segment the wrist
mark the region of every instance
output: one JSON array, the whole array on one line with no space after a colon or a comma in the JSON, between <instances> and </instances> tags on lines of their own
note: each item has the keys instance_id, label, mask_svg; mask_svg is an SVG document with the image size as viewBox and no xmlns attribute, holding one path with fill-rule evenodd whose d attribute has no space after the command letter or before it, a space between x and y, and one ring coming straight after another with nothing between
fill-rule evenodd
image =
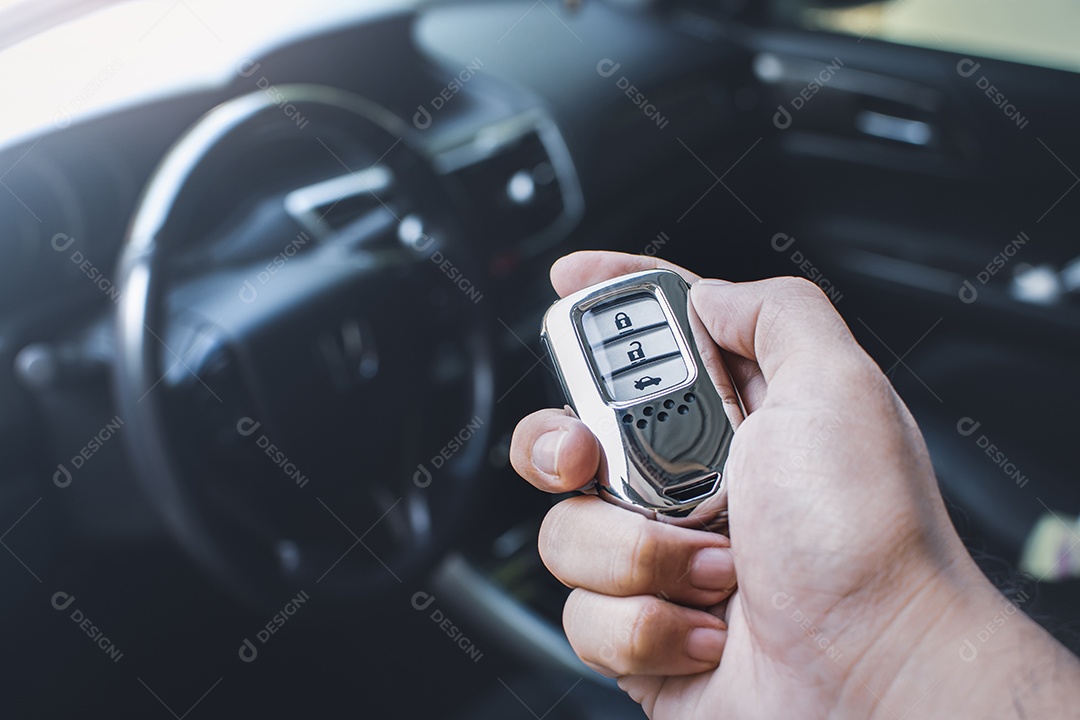
<instances>
[{"instance_id":1,"label":"wrist","mask_svg":"<svg viewBox=\"0 0 1080 720\"><path fill-rule=\"evenodd\" d=\"M901 717L1045 717L1073 717L1080 706L1080 662L1024 613L1023 605L1031 599L1020 595L1013 603L993 587L967 556L950 568L932 575L882 633L878 641L854 664L842 697L844 711L837 716L892 720Z\"/></svg>"}]
</instances>

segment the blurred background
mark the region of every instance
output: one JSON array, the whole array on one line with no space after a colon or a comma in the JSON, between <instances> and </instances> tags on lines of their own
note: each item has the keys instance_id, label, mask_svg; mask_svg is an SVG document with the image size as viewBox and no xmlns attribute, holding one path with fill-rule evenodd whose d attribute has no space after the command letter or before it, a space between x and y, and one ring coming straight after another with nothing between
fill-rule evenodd
<instances>
[{"instance_id":1,"label":"blurred background","mask_svg":"<svg viewBox=\"0 0 1080 720\"><path fill-rule=\"evenodd\" d=\"M557 256L591 247L661 256L707 275L736 280L799 274L820 285L920 421L959 533L1007 597L1075 649L1080 498L1073 458L1080 341L1080 191L1078 6L1061 0L1029 3L813 0L448 0L444 2L311 0L260 7L214 0L0 0L0 431L1 641L9 656L0 699L6 717L199 717L368 714L465 718L641 718L641 710L576 660L559 626L566 589L548 575L536 554L536 529L553 501L514 476L507 457L511 430L522 415L564 401L538 337L541 315L554 298L546 272Z\"/></svg>"}]
</instances>

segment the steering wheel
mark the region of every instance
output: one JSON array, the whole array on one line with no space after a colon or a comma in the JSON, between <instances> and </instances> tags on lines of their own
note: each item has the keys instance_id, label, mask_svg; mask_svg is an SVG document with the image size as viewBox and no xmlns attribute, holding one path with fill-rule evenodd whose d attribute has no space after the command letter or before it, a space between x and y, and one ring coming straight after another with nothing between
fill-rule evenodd
<instances>
[{"instance_id":1,"label":"steering wheel","mask_svg":"<svg viewBox=\"0 0 1080 720\"><path fill-rule=\"evenodd\" d=\"M300 591L348 604L373 600L433 567L462 524L486 456L493 401L490 321L469 278L478 277L449 193L427 159L410 141L411 128L385 109L356 95L321 86L293 85L235 98L207 113L171 148L152 176L135 213L119 264L115 394L135 469L151 501L178 543L233 594L255 606L276 610Z\"/></svg>"}]
</instances>

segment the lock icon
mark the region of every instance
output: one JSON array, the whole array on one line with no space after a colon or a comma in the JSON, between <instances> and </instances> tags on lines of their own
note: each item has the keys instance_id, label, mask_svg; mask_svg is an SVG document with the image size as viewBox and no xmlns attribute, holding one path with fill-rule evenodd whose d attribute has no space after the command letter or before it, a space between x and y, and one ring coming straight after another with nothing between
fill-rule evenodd
<instances>
[{"instance_id":1,"label":"lock icon","mask_svg":"<svg viewBox=\"0 0 1080 720\"><path fill-rule=\"evenodd\" d=\"M645 355L640 342L635 341L630 344L631 349L627 353L630 361L633 362L644 359Z\"/></svg>"},{"instance_id":2,"label":"lock icon","mask_svg":"<svg viewBox=\"0 0 1080 720\"><path fill-rule=\"evenodd\" d=\"M624 312L619 312L614 316L615 323L618 330L623 330L632 327L632 322L629 316Z\"/></svg>"}]
</instances>

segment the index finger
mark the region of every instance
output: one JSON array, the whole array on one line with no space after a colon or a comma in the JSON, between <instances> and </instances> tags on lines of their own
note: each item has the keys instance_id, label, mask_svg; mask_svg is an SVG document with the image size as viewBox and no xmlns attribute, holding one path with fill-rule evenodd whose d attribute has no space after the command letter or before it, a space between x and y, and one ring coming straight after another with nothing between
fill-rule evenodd
<instances>
[{"instance_id":1,"label":"index finger","mask_svg":"<svg viewBox=\"0 0 1080 720\"><path fill-rule=\"evenodd\" d=\"M557 293L562 297L597 283L613 278L640 271L658 269L667 269L679 273L690 285L701 279L698 275L670 262L654 257L607 251L579 251L560 258L554 263L550 272L551 282Z\"/></svg>"},{"instance_id":2,"label":"index finger","mask_svg":"<svg viewBox=\"0 0 1080 720\"><path fill-rule=\"evenodd\" d=\"M705 327L719 345L756 362L768 384L771 399L778 389L813 395L832 387L832 383L817 382L823 378L844 380L850 386L857 370L864 370L876 374L878 368L857 343L841 317L821 289L805 279L788 277L741 283L723 283L707 280L695 284L691 290L691 299Z\"/></svg>"}]
</instances>

